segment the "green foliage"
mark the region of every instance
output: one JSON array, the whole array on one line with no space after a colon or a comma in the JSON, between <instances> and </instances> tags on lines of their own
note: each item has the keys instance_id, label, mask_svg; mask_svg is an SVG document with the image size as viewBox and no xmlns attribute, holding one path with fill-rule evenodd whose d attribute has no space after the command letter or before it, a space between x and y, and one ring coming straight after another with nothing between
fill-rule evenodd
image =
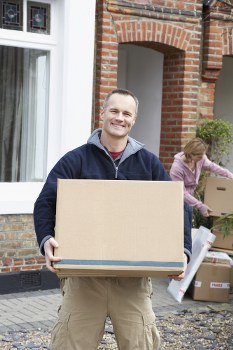
<instances>
[{"instance_id":1,"label":"green foliage","mask_svg":"<svg viewBox=\"0 0 233 350\"><path fill-rule=\"evenodd\" d=\"M211 217L205 217L201 214L199 210L195 208L193 208L193 218L192 227L195 228L200 228L198 227L203 226L209 229L211 229L213 225L213 218Z\"/></svg>"},{"instance_id":2,"label":"green foliage","mask_svg":"<svg viewBox=\"0 0 233 350\"><path fill-rule=\"evenodd\" d=\"M226 159L229 154L230 146L233 142L233 132L231 123L220 119L216 119L212 120L207 119L203 120L196 130L196 136L204 140L210 147L208 155L210 159L218 164L222 164L224 158Z\"/></svg>"},{"instance_id":3,"label":"green foliage","mask_svg":"<svg viewBox=\"0 0 233 350\"><path fill-rule=\"evenodd\" d=\"M229 213L217 218L214 223L214 226L210 229L213 230L215 229L221 231L224 237L225 237L229 235L233 229L233 212L231 212Z\"/></svg>"}]
</instances>

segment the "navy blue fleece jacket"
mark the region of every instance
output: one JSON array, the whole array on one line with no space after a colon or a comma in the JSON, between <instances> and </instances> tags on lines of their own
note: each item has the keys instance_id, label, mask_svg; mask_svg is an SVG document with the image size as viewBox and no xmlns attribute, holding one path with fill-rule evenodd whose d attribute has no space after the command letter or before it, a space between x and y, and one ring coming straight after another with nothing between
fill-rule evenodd
<instances>
[{"instance_id":1,"label":"navy blue fleece jacket","mask_svg":"<svg viewBox=\"0 0 233 350\"><path fill-rule=\"evenodd\" d=\"M144 148L144 145L129 137L127 145L122 155L114 161L105 147L100 142L101 129L97 129L90 137L87 143L65 154L57 163L51 171L39 196L35 203L34 210L34 221L37 238L42 254L44 254L43 244L49 237L54 237L54 233L56 209L57 183L57 179L81 179L130 180L169 181L171 180L160 161L155 155ZM192 245L191 238L191 230L190 221L188 215L187 206L185 206L184 217L184 251L189 258L191 254Z\"/></svg>"}]
</instances>

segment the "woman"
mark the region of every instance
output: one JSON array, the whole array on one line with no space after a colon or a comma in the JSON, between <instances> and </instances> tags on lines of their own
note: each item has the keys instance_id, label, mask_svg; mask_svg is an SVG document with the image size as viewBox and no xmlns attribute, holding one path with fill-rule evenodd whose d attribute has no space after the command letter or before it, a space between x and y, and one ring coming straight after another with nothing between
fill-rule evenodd
<instances>
[{"instance_id":1,"label":"woman","mask_svg":"<svg viewBox=\"0 0 233 350\"><path fill-rule=\"evenodd\" d=\"M200 176L202 170L208 171L228 178L233 179L233 174L229 170L225 169L214 163L209 160L206 155L206 152L208 148L207 144L200 138L194 138L186 144L183 151L175 155L173 164L171 165L170 175L173 181L184 181L184 198L186 203L193 207L197 208L201 212L203 216L208 217L212 210L208 206L204 204L193 196L193 194L198 184Z\"/></svg>"}]
</instances>

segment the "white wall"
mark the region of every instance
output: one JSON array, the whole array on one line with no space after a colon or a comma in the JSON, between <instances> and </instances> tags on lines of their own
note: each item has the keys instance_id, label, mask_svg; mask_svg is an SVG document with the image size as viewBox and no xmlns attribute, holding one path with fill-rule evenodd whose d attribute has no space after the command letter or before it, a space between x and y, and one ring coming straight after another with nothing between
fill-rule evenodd
<instances>
[{"instance_id":1,"label":"white wall","mask_svg":"<svg viewBox=\"0 0 233 350\"><path fill-rule=\"evenodd\" d=\"M216 119L222 119L229 122L233 125L233 57L223 57L223 66L220 75L219 79L216 84L215 101L214 111L214 115ZM233 172L233 144L231 147L230 159L226 166L229 170Z\"/></svg>"},{"instance_id":2,"label":"white wall","mask_svg":"<svg viewBox=\"0 0 233 350\"><path fill-rule=\"evenodd\" d=\"M118 68L118 87L126 88L135 93L139 100L139 111L138 118L131 132L131 136L135 138L146 145L146 148L158 155L159 155L160 140L161 120L162 85L163 65L163 54L151 49L128 44L119 45Z\"/></svg>"}]
</instances>

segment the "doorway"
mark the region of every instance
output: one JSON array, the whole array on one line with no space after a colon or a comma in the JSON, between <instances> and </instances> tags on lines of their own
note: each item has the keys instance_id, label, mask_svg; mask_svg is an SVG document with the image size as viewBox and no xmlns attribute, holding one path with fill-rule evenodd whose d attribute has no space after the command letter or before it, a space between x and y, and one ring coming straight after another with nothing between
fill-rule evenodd
<instances>
[{"instance_id":1,"label":"doorway","mask_svg":"<svg viewBox=\"0 0 233 350\"><path fill-rule=\"evenodd\" d=\"M163 65L164 55L161 53L155 50L132 44L119 44L118 63L118 87L128 89L134 93L139 98L139 105L138 118L131 132L130 136L145 144L145 148L159 156L160 141L161 121L162 90L163 84Z\"/></svg>"},{"instance_id":2,"label":"doorway","mask_svg":"<svg viewBox=\"0 0 233 350\"><path fill-rule=\"evenodd\" d=\"M219 79L216 83L215 97L214 114L215 118L224 120L230 122L233 126L233 57L225 56L223 59L223 64ZM229 159L226 160L226 162L223 162L225 167L229 169L233 173L233 145L231 145L231 151L230 149Z\"/></svg>"}]
</instances>

